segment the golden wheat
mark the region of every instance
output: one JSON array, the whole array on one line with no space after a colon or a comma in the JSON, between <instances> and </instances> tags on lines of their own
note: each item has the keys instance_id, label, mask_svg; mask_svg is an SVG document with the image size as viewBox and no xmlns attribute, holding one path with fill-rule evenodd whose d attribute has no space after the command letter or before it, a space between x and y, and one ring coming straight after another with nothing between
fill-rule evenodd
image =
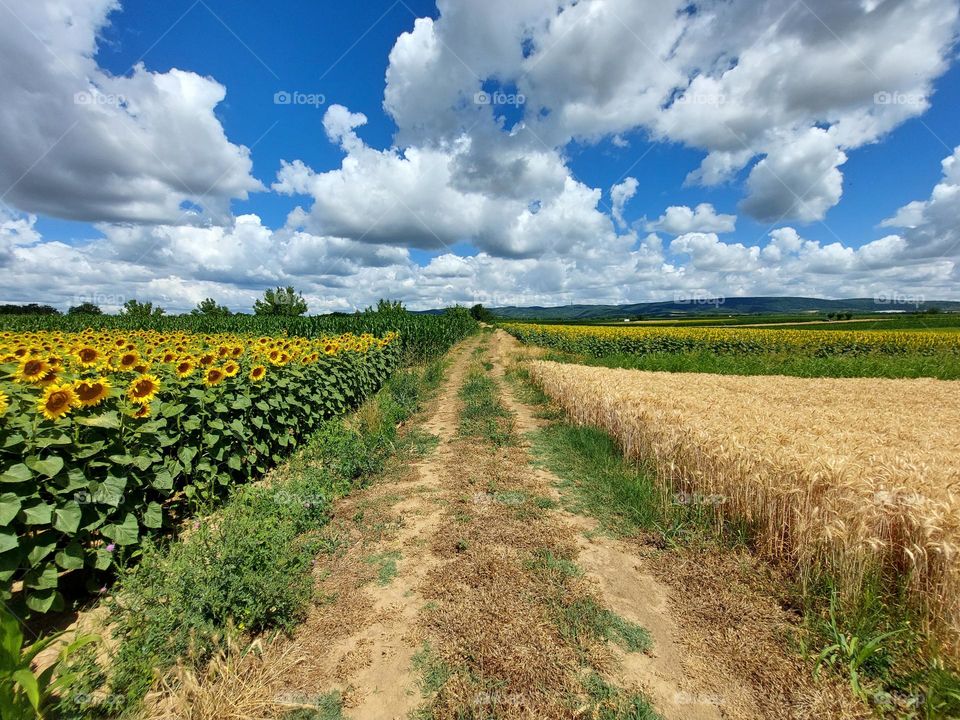
<instances>
[{"instance_id":1,"label":"golden wheat","mask_svg":"<svg viewBox=\"0 0 960 720\"><path fill-rule=\"evenodd\" d=\"M747 520L756 527L762 552L793 565L805 580L824 568L840 580L843 593L857 593L868 574L878 569L904 576L930 631L938 634L950 652L958 655L960 631L960 382L931 380L817 379L677 374L605 369L538 361L530 366L532 379L578 423L598 426L615 436L630 459L651 461L666 496L709 500L719 519Z\"/></svg>"}]
</instances>

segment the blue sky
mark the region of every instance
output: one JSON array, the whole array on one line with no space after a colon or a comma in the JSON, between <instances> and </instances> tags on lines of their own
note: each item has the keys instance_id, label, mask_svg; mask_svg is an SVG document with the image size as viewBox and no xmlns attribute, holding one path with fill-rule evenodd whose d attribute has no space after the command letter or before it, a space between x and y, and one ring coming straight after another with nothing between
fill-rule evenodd
<instances>
[{"instance_id":1,"label":"blue sky","mask_svg":"<svg viewBox=\"0 0 960 720\"><path fill-rule=\"evenodd\" d=\"M243 310L263 288L280 283L302 287L315 312L363 306L381 296L400 297L416 308L476 300L490 304L617 302L753 294L958 298L958 247L960 69L956 64L957 0L832 2L696 3L615 0L382 2L241 4L224 0L172 0L162 3L103 0L18 0L0 10L0 88L11 101L0 116L0 263L6 271L0 301L40 301L64 307L91 298L110 308L129 296L152 300L179 311L210 295ZM477 92L520 95L523 102L477 104ZM277 104L280 91L315 96L313 105ZM53 287L44 271L52 262L72 269Z\"/></svg>"}]
</instances>

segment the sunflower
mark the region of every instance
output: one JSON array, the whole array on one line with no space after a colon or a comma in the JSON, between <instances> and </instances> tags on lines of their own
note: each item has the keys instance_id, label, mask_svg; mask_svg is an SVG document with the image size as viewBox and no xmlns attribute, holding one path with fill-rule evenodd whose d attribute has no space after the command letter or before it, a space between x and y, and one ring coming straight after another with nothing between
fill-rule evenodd
<instances>
[{"instance_id":1,"label":"sunflower","mask_svg":"<svg viewBox=\"0 0 960 720\"><path fill-rule=\"evenodd\" d=\"M110 390L110 384L108 378L101 377L96 380L84 380L75 382L73 386L73 390L77 398L77 403L83 407L94 407L98 405L109 396Z\"/></svg>"},{"instance_id":2,"label":"sunflower","mask_svg":"<svg viewBox=\"0 0 960 720\"><path fill-rule=\"evenodd\" d=\"M141 361L138 353L134 351L130 351L121 354L117 362L118 369L122 371L132 371L139 365Z\"/></svg>"},{"instance_id":3,"label":"sunflower","mask_svg":"<svg viewBox=\"0 0 960 720\"><path fill-rule=\"evenodd\" d=\"M0 389L0 416L4 415L9 407L9 399L7 395Z\"/></svg>"},{"instance_id":4,"label":"sunflower","mask_svg":"<svg viewBox=\"0 0 960 720\"><path fill-rule=\"evenodd\" d=\"M204 383L209 387L217 385L223 381L226 376L222 369L215 367L211 367L205 372Z\"/></svg>"},{"instance_id":5,"label":"sunflower","mask_svg":"<svg viewBox=\"0 0 960 720\"><path fill-rule=\"evenodd\" d=\"M224 374L228 377L233 377L237 375L240 369L239 364L232 360L228 360L223 366L223 370Z\"/></svg>"},{"instance_id":6,"label":"sunflower","mask_svg":"<svg viewBox=\"0 0 960 720\"><path fill-rule=\"evenodd\" d=\"M193 362L186 358L178 363L175 368L176 373L179 378L185 378L191 375L194 371L195 367Z\"/></svg>"},{"instance_id":7,"label":"sunflower","mask_svg":"<svg viewBox=\"0 0 960 720\"><path fill-rule=\"evenodd\" d=\"M248 376L250 380L254 382L258 382L264 379L266 374L266 369L264 365L259 365L252 368Z\"/></svg>"},{"instance_id":8,"label":"sunflower","mask_svg":"<svg viewBox=\"0 0 960 720\"><path fill-rule=\"evenodd\" d=\"M133 403L142 405L150 402L155 396L160 388L160 382L154 375L146 374L141 374L130 383L127 390L127 396Z\"/></svg>"},{"instance_id":9,"label":"sunflower","mask_svg":"<svg viewBox=\"0 0 960 720\"><path fill-rule=\"evenodd\" d=\"M43 377L36 381L40 386L48 386L56 382L58 378L58 374L62 369L63 367L51 365L48 371Z\"/></svg>"},{"instance_id":10,"label":"sunflower","mask_svg":"<svg viewBox=\"0 0 960 720\"><path fill-rule=\"evenodd\" d=\"M213 365L216 359L214 355L210 353L206 353L199 358L199 364L203 366L208 366Z\"/></svg>"},{"instance_id":11,"label":"sunflower","mask_svg":"<svg viewBox=\"0 0 960 720\"><path fill-rule=\"evenodd\" d=\"M78 349L75 355L80 366L86 368L90 368L96 366L102 358L101 353L95 348L89 346L85 346Z\"/></svg>"},{"instance_id":12,"label":"sunflower","mask_svg":"<svg viewBox=\"0 0 960 720\"><path fill-rule=\"evenodd\" d=\"M18 368L15 372L15 378L20 381L27 382L37 382L43 378L51 369L48 363L44 360L34 357L30 357L21 362Z\"/></svg>"},{"instance_id":13,"label":"sunflower","mask_svg":"<svg viewBox=\"0 0 960 720\"><path fill-rule=\"evenodd\" d=\"M71 409L77 402L76 396L70 384L52 384L46 388L42 397L37 407L39 412L46 418L50 420L55 420L69 413Z\"/></svg>"},{"instance_id":14,"label":"sunflower","mask_svg":"<svg viewBox=\"0 0 960 720\"><path fill-rule=\"evenodd\" d=\"M148 401L147 403L140 404L136 411L132 413L132 417L139 419L143 419L149 417L151 413L151 407Z\"/></svg>"},{"instance_id":15,"label":"sunflower","mask_svg":"<svg viewBox=\"0 0 960 720\"><path fill-rule=\"evenodd\" d=\"M161 362L165 364L171 363L175 360L176 356L173 352L168 351L163 354L161 358Z\"/></svg>"}]
</instances>

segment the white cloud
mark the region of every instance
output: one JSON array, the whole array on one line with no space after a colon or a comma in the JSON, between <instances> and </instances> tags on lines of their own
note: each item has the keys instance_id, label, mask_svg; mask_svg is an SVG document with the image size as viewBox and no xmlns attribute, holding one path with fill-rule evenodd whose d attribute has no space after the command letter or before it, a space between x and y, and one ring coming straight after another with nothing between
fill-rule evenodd
<instances>
[{"instance_id":1,"label":"white cloud","mask_svg":"<svg viewBox=\"0 0 960 720\"><path fill-rule=\"evenodd\" d=\"M957 258L960 254L960 145L953 153L942 161L942 178L933 189L928 200L912 202L901 208L893 217L883 221L881 226L904 229L907 253L912 257L925 258Z\"/></svg>"},{"instance_id":2,"label":"white cloud","mask_svg":"<svg viewBox=\"0 0 960 720\"><path fill-rule=\"evenodd\" d=\"M647 230L652 231L661 231L675 235L681 235L687 233L727 233L735 231L736 215L718 214L712 204L702 202L693 209L686 206L670 206L658 220L647 224Z\"/></svg>"},{"instance_id":3,"label":"white cloud","mask_svg":"<svg viewBox=\"0 0 960 720\"><path fill-rule=\"evenodd\" d=\"M613 216L618 223L622 226L626 225L623 215L623 211L627 203L636 195L639 183L635 177L627 177L623 182L616 184L611 189L612 210Z\"/></svg>"},{"instance_id":4,"label":"white cloud","mask_svg":"<svg viewBox=\"0 0 960 720\"><path fill-rule=\"evenodd\" d=\"M176 69L163 73L151 72L139 63L125 76L112 75L96 65L97 33L106 25L109 13L120 8L117 0L11 0L0 5L0 88L3 96L0 123L0 187L6 201L21 210L77 220L185 223L207 221L230 223L229 202L262 187L251 175L252 164L247 148L230 143L214 112L227 90L212 79Z\"/></svg>"}]
</instances>

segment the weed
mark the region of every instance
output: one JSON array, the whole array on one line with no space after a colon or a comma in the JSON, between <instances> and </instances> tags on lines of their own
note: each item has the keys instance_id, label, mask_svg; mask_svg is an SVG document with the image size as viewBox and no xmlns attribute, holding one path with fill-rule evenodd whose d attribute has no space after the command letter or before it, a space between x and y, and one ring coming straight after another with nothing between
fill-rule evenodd
<instances>
[{"instance_id":1,"label":"weed","mask_svg":"<svg viewBox=\"0 0 960 720\"><path fill-rule=\"evenodd\" d=\"M401 556L400 551L393 551L380 554L372 555L365 559L366 564L378 565L378 570L377 581L380 586L386 586L390 584L396 576L398 571L397 566L397 562Z\"/></svg>"}]
</instances>

